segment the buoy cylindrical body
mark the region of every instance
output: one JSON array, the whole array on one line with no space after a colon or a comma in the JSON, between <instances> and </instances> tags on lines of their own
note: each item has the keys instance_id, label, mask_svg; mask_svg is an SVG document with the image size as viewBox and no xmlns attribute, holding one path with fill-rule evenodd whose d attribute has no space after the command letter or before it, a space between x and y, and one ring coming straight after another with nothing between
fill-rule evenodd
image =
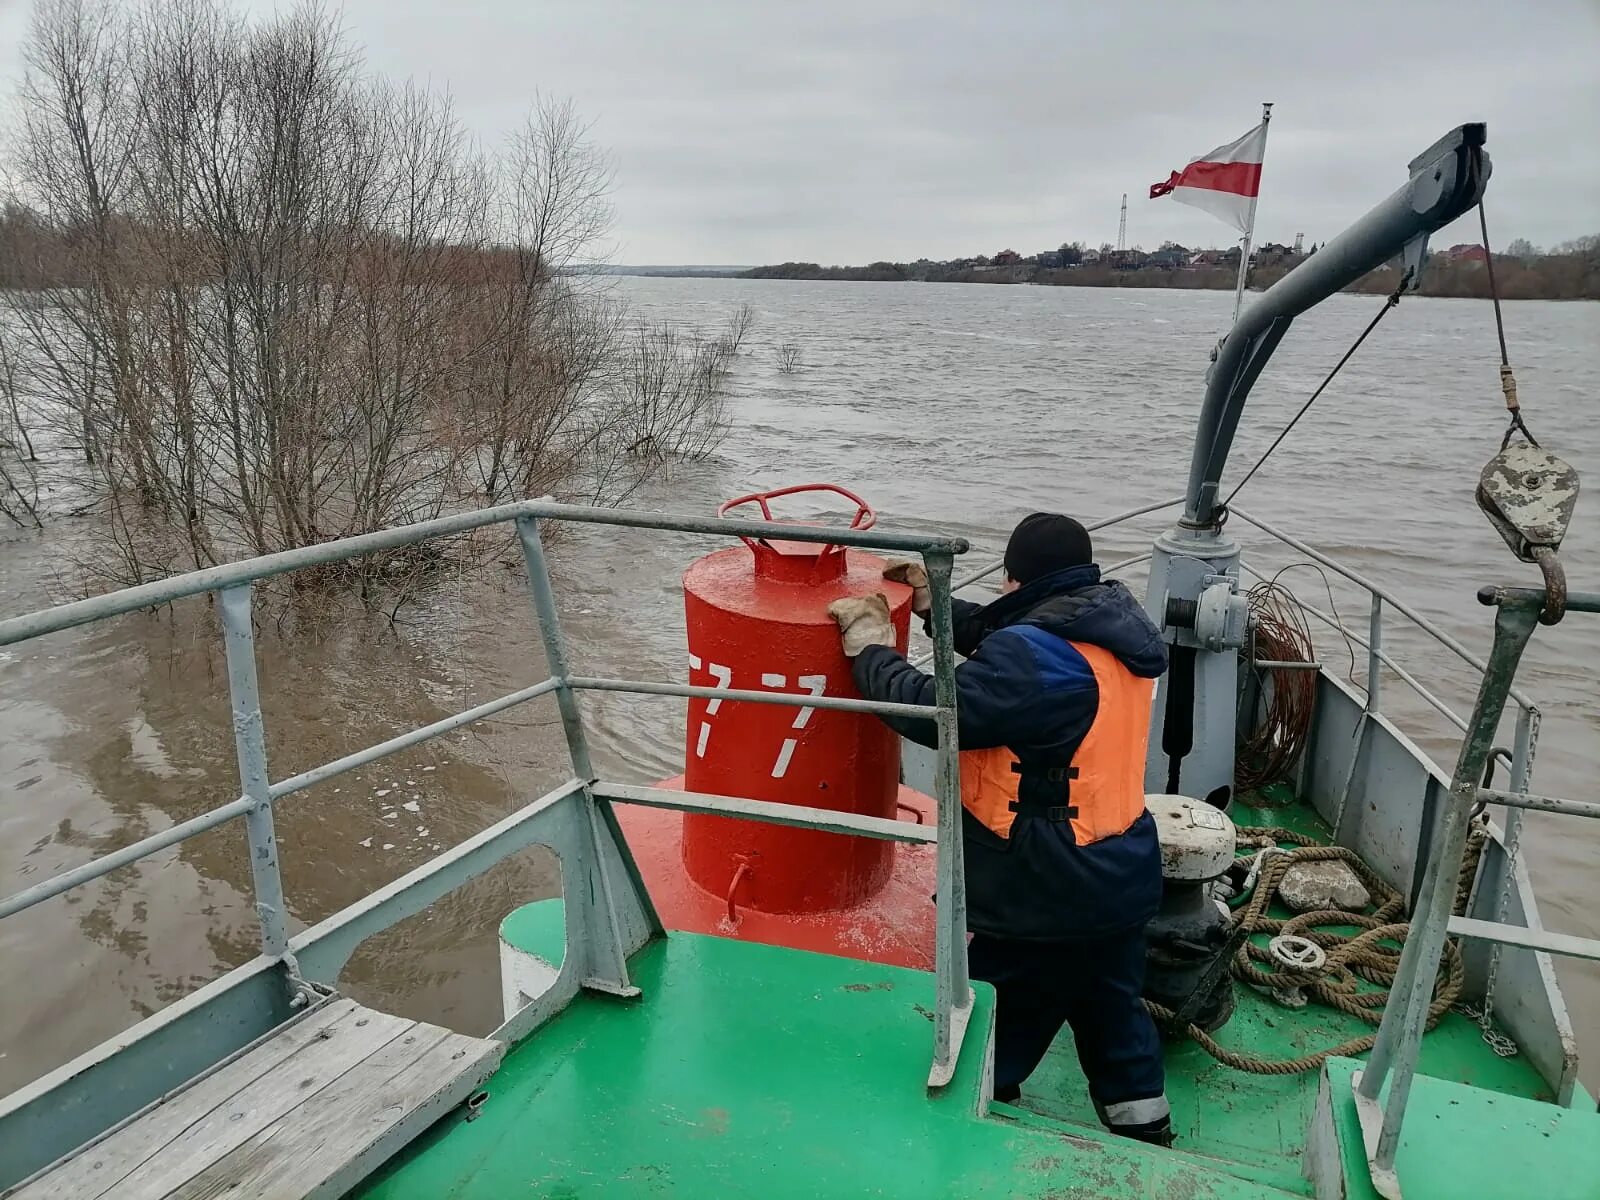
<instances>
[{"instance_id":1,"label":"buoy cylindrical body","mask_svg":"<svg viewBox=\"0 0 1600 1200\"><path fill-rule=\"evenodd\" d=\"M863 552L806 543L760 541L710 554L694 563L683 577L691 680L693 685L833 696L856 696L849 660L843 655L837 626L826 610L833 600L882 592L889 600L898 649L907 648L911 589L882 580L883 559ZM871 714L696 698L688 702L685 789L894 819L899 781L898 736ZM857 905L882 889L893 870L894 843L699 814L685 815L681 848L683 867L696 884L738 908L773 913L826 911Z\"/></svg>"}]
</instances>

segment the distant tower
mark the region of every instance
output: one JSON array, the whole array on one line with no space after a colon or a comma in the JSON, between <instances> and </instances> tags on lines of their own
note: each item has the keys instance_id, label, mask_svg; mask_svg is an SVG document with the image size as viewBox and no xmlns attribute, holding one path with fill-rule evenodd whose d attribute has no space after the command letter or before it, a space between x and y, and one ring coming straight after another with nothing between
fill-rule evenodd
<instances>
[{"instance_id":1,"label":"distant tower","mask_svg":"<svg viewBox=\"0 0 1600 1200\"><path fill-rule=\"evenodd\" d=\"M1122 196L1117 247L1118 253L1126 251L1127 196L1125 192Z\"/></svg>"},{"instance_id":2,"label":"distant tower","mask_svg":"<svg viewBox=\"0 0 1600 1200\"><path fill-rule=\"evenodd\" d=\"M1294 248L1294 254L1298 256L1302 255L1304 234L1303 232L1298 232L1295 237Z\"/></svg>"}]
</instances>

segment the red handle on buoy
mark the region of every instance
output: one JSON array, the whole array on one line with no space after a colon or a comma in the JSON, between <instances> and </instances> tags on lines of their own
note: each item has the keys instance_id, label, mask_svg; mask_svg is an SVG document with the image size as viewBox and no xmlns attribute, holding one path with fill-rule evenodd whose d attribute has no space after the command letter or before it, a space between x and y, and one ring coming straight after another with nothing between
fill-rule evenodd
<instances>
[{"instance_id":1,"label":"red handle on buoy","mask_svg":"<svg viewBox=\"0 0 1600 1200\"><path fill-rule=\"evenodd\" d=\"M864 500L854 493L838 485L830 483L809 483L756 493L725 501L717 508L717 517L724 517L733 509L752 503L759 504L764 520L774 520L769 501L782 497L807 492L828 492L843 497L857 506L857 511L848 528L855 530L872 528L876 520L876 513ZM740 534L741 539L754 550L757 544L770 545L765 538L755 539ZM828 543L817 553L821 556L840 549L836 544Z\"/></svg>"}]
</instances>

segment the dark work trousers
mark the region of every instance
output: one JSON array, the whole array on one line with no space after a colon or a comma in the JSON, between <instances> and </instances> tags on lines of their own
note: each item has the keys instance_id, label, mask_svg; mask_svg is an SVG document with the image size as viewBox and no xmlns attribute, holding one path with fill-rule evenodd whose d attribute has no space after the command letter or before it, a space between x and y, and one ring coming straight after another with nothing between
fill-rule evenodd
<instances>
[{"instance_id":1,"label":"dark work trousers","mask_svg":"<svg viewBox=\"0 0 1600 1200\"><path fill-rule=\"evenodd\" d=\"M1070 942L1020 941L976 933L969 943L970 975L993 985L997 993L995 1064L995 1098L1015 1100L1021 1083L1034 1071L1065 1022L1071 1027L1092 1098L1103 1122L1113 1131L1160 1142L1170 1127L1159 1034L1141 999L1145 967L1145 942L1141 928L1112 935Z\"/></svg>"}]
</instances>

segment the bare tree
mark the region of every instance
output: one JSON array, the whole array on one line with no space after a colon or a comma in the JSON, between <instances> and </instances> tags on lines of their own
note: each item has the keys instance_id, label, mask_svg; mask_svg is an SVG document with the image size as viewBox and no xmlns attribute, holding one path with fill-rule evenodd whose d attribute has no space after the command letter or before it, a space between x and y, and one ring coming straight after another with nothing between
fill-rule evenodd
<instances>
[{"instance_id":1,"label":"bare tree","mask_svg":"<svg viewBox=\"0 0 1600 1200\"><path fill-rule=\"evenodd\" d=\"M12 336L5 322L4 309L0 307L0 515L20 525L39 525L38 504L37 454L22 410L15 357L10 345Z\"/></svg>"},{"instance_id":2,"label":"bare tree","mask_svg":"<svg viewBox=\"0 0 1600 1200\"><path fill-rule=\"evenodd\" d=\"M60 393L78 419L84 457L109 476L122 470L120 450L125 448L140 495L148 493L148 464L136 440L143 418L133 361L125 281L119 256L119 207L123 199L129 153L129 89L117 11L105 0L40 0L24 52L25 72L20 91L22 130L15 156L19 173L44 213L62 229L72 273L88 284L64 298L57 313L63 334L79 343L51 357L48 367L70 375Z\"/></svg>"},{"instance_id":3,"label":"bare tree","mask_svg":"<svg viewBox=\"0 0 1600 1200\"><path fill-rule=\"evenodd\" d=\"M104 512L112 553L96 554L96 572L119 582L363 532L477 503L531 495L618 500L667 457L706 453L726 424L721 384L754 315L744 309L717 340L658 329L629 338L623 313L584 266L603 259L612 219L610 163L570 104L540 99L500 154L486 157L462 129L444 95L372 77L333 16L313 4L251 24L216 0L154 0L119 8L98 0L42 0L29 44L16 158L19 186L64 283L38 304L14 305L2 381L80 447ZM440 564L408 550L320 576L368 595ZM6 230L24 228L8 207Z\"/></svg>"},{"instance_id":4,"label":"bare tree","mask_svg":"<svg viewBox=\"0 0 1600 1200\"><path fill-rule=\"evenodd\" d=\"M739 353L746 338L757 322L755 311L750 304L746 303L740 305L729 319L720 337L724 344L727 357L731 357Z\"/></svg>"},{"instance_id":5,"label":"bare tree","mask_svg":"<svg viewBox=\"0 0 1600 1200\"><path fill-rule=\"evenodd\" d=\"M555 492L587 452L602 442L606 423L596 419L592 399L600 384L617 329L608 308L581 289L574 267L601 260L612 223L612 166L570 104L540 97L511 139L499 166L497 219L511 241L492 258L486 287L495 324L474 392L483 427L479 460L482 493L490 499Z\"/></svg>"},{"instance_id":6,"label":"bare tree","mask_svg":"<svg viewBox=\"0 0 1600 1200\"><path fill-rule=\"evenodd\" d=\"M719 335L709 336L686 335L668 324L638 323L633 330L620 374L620 421L627 453L643 461L703 458L714 450L726 434L728 419L725 382L736 348L753 322L747 305L735 312Z\"/></svg>"}]
</instances>

